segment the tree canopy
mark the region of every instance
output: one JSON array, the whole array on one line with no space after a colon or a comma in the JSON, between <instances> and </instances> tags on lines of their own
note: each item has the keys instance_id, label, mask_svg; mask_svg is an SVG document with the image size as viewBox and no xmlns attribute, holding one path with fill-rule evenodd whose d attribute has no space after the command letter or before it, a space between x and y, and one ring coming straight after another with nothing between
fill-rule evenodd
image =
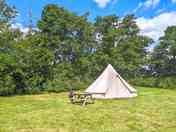
<instances>
[{"instance_id":1,"label":"tree canopy","mask_svg":"<svg viewBox=\"0 0 176 132\"><path fill-rule=\"evenodd\" d=\"M175 76L176 74L176 42L176 37L175 39L176 33L176 26L171 26L173 27L168 27L165 32L165 34L164 36L160 38L160 43L155 47L152 58L153 59L152 63L152 67L154 71L155 71L158 76Z\"/></svg>"},{"instance_id":2,"label":"tree canopy","mask_svg":"<svg viewBox=\"0 0 176 132\"><path fill-rule=\"evenodd\" d=\"M87 82L92 81L104 68L109 62L113 65L121 75L133 83L134 78L140 83L135 85L143 85L145 79L140 79L145 77L154 78L149 80L148 84L156 85L153 84L159 84L158 82L150 83L156 80L156 77L165 76L175 78L176 74L176 41L175 37L176 33L176 26L170 27L165 31L165 36L161 37L159 43L155 48L151 54L146 50L154 40L139 34L140 29L137 26L134 15L127 15L122 18L115 15L103 16L98 16L93 23L88 20L88 12L82 15L71 12L64 8L54 4L50 4L45 6L42 12L41 17L37 24L38 31L32 33L24 34L17 29L12 29L10 26L10 21L16 16L17 12L15 8L7 5L4 1L0 1L0 21L3 22L0 34L0 95L8 95L30 93L37 93L43 91L50 91L58 92L63 90L67 90L71 87L82 88L82 85L87 86Z\"/></svg>"}]
</instances>

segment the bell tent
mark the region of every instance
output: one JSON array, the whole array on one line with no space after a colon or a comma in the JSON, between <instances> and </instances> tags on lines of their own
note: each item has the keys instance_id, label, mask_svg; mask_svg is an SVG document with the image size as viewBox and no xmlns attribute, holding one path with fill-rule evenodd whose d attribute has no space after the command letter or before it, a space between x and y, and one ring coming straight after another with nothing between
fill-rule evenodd
<instances>
[{"instance_id":1,"label":"bell tent","mask_svg":"<svg viewBox=\"0 0 176 132\"><path fill-rule=\"evenodd\" d=\"M99 77L87 88L85 92L93 95L93 98L107 99L120 98L128 98L137 96L137 94L136 90L125 81L116 71L112 66L110 63L107 67Z\"/></svg>"}]
</instances>

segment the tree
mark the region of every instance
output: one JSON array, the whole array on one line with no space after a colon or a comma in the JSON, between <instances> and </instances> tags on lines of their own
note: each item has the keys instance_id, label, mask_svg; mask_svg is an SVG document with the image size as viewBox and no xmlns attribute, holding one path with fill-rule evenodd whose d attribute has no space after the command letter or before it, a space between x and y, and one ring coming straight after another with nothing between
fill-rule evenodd
<instances>
[{"instance_id":1,"label":"tree","mask_svg":"<svg viewBox=\"0 0 176 132\"><path fill-rule=\"evenodd\" d=\"M17 13L17 11L15 7L12 7L7 4L5 0L0 0L0 24L1 30L5 23L6 25L12 18L16 17Z\"/></svg>"},{"instance_id":2,"label":"tree","mask_svg":"<svg viewBox=\"0 0 176 132\"><path fill-rule=\"evenodd\" d=\"M55 59L60 62L63 61L72 62L76 61L77 57L79 57L80 52L89 52L87 51L91 49L90 45L88 45L91 40L92 42L92 30L91 23L87 22L87 15L79 16L63 8L56 5L50 4L52 5L47 5L44 9L42 13L42 19L39 21L38 26L41 31L46 34L48 41L48 46L53 48L52 49L55 54ZM84 49L86 48L87 50Z\"/></svg>"},{"instance_id":3,"label":"tree","mask_svg":"<svg viewBox=\"0 0 176 132\"><path fill-rule=\"evenodd\" d=\"M34 93L39 92L43 90L43 86L48 80L52 79L53 64L54 60L53 54L47 46L45 46L46 38L45 40L45 35L39 32L35 32L34 34L28 34L28 35L24 37L24 35L17 29L12 29L10 26L10 18L15 15L10 14L6 13L14 10L7 7L3 7L2 10L9 9L3 14L4 12L1 12L3 16L5 16L0 19L4 22L4 26L1 30L0 35L0 91L0 95L25 94L23 93ZM5 3L2 5L7 6Z\"/></svg>"},{"instance_id":4,"label":"tree","mask_svg":"<svg viewBox=\"0 0 176 132\"><path fill-rule=\"evenodd\" d=\"M102 17L98 17L94 23L88 21L87 16L88 18L89 12L82 15L78 15L54 4L50 4L45 6L42 12L41 19L37 24L39 31L34 32L24 35L18 30L11 29L9 25L11 20L15 15L16 11L13 8L1 13L2 17L0 18L4 23L3 29L1 27L0 38L0 95L22 94L27 93L36 93L47 89L46 86L51 86L49 91L60 91L60 89L67 89L73 83L67 83L78 81L74 84L80 84L85 81L89 81L96 77L99 72L103 70L105 66L109 63L113 64L120 74L128 78L138 77L140 75L140 71L145 64L145 59L147 55L146 47L148 47L152 40L146 37L139 35L139 29L136 24L134 15L128 15L123 18L120 18L115 15L106 16ZM8 8L2 8L3 11L9 8L9 5ZM1 5L7 6L5 3Z\"/></svg>"},{"instance_id":5,"label":"tree","mask_svg":"<svg viewBox=\"0 0 176 132\"><path fill-rule=\"evenodd\" d=\"M12 55L12 45L14 40L17 39L20 34L19 33L16 29L12 31L9 26L10 26L10 20L16 16L17 12L14 7L10 7L4 0L0 0L0 95L6 95L13 94L15 90L15 86L13 78L11 75L11 74L13 70L13 66L17 64L16 63L14 58Z\"/></svg>"},{"instance_id":6,"label":"tree","mask_svg":"<svg viewBox=\"0 0 176 132\"><path fill-rule=\"evenodd\" d=\"M102 52L102 53L110 58L108 63L112 63L120 73L125 76L130 78L131 77L137 76L139 73L139 71L144 64L144 61L147 54L146 49L152 41L152 40L146 37L139 35L139 29L137 25L136 26L135 17L132 15L128 15L121 19L114 15L110 15L112 16L98 17L95 23L96 31L99 35L101 39L99 41L98 39L99 45L99 47L98 47L96 52Z\"/></svg>"},{"instance_id":7,"label":"tree","mask_svg":"<svg viewBox=\"0 0 176 132\"><path fill-rule=\"evenodd\" d=\"M71 65L76 68L75 72L77 72L75 74L80 72L78 68L75 67L79 67L80 58L81 58L87 55L93 51L94 47L94 41L93 36L94 30L93 25L89 22L87 21L87 17L88 13L85 14L81 16L79 16L74 13L70 12L67 10L63 8L56 5L50 4L45 7L42 13L42 19L38 22L38 26L42 33L41 34L46 37L45 38L45 43L48 48L54 53L55 57L54 65L55 64L62 64L66 63Z\"/></svg>"},{"instance_id":8,"label":"tree","mask_svg":"<svg viewBox=\"0 0 176 132\"><path fill-rule=\"evenodd\" d=\"M176 33L176 26L171 26L173 27L169 27L165 30L165 34L164 36L160 38L160 42L159 43L155 48L152 55L152 62L151 66L153 70L154 73L158 76L175 76L176 74L176 65L176 37L175 39Z\"/></svg>"}]
</instances>

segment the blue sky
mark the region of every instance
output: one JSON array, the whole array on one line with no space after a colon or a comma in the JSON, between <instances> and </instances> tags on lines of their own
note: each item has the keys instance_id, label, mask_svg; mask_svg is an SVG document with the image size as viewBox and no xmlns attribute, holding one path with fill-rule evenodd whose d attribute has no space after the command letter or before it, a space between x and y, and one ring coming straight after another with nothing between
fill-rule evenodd
<instances>
[{"instance_id":1,"label":"blue sky","mask_svg":"<svg viewBox=\"0 0 176 132\"><path fill-rule=\"evenodd\" d=\"M50 3L55 3L79 14L82 14L88 11L91 13L89 19L93 21L96 16L102 16L112 14L116 14L119 16L123 16L126 14L131 13L138 7L140 3L144 3L148 0L7 0L7 1L10 5L14 5L16 7L20 14L16 21L26 25L28 22L29 16L28 16L30 8L32 11L34 24L38 19L40 19L41 12L44 6ZM147 7L146 9L142 9L142 8L135 12L136 16L143 16L147 18L152 17L153 17L162 11L171 11L176 10L176 3L172 2L172 0L159 0L161 1L154 6L156 7ZM101 1L104 1L102 5L104 6L101 6ZM152 1L156 1L158 0L154 0Z\"/></svg>"},{"instance_id":2,"label":"blue sky","mask_svg":"<svg viewBox=\"0 0 176 132\"><path fill-rule=\"evenodd\" d=\"M79 15L80 15L88 11L90 12L89 20L92 21L97 17L95 16L103 16L111 14L115 14L119 16L123 16L130 13L134 13L136 15L138 24L141 29L141 33L145 35L147 35L156 39L163 34L163 32L167 27L172 25L176 25L176 0L6 0L10 5L14 5L17 9L19 11L19 15L14 21L14 23L18 23L18 25L20 24L23 28L27 26L29 22L29 10L32 10L34 27L40 18L42 10L44 6L50 3L54 3L64 7L69 10L75 12ZM174 22L170 22L174 20Z\"/></svg>"}]
</instances>

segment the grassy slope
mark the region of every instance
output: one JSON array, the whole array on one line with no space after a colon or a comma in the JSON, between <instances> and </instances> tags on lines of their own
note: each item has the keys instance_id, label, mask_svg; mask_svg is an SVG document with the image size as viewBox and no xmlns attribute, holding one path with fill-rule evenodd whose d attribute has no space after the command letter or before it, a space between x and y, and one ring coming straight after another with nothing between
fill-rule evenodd
<instances>
[{"instance_id":1,"label":"grassy slope","mask_svg":"<svg viewBox=\"0 0 176 132\"><path fill-rule=\"evenodd\" d=\"M7 97L0 97L0 132L54 132L108 132L149 132L176 132L176 90L169 90L150 88L139 88L139 96L133 99L117 100L101 100L97 101L93 104L83 107L77 105L73 105L69 103L66 93L25 96Z\"/></svg>"}]
</instances>

